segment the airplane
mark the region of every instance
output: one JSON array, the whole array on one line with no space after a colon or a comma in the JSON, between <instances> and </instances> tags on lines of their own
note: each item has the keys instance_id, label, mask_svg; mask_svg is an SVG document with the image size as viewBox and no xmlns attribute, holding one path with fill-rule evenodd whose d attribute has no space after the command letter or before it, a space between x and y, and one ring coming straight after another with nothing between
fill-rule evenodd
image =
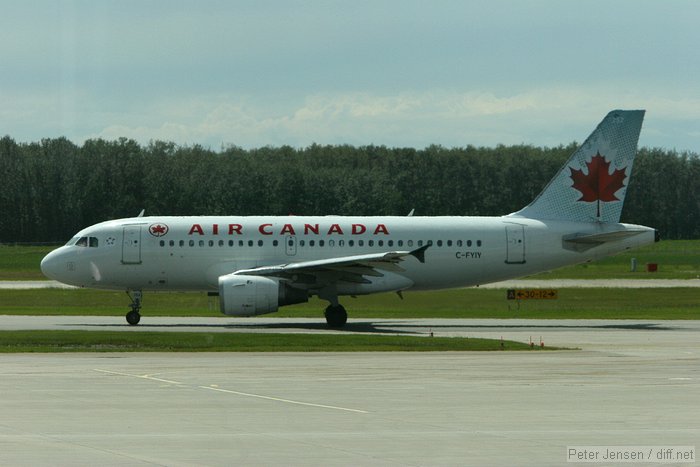
<instances>
[{"instance_id":1,"label":"airplane","mask_svg":"<svg viewBox=\"0 0 700 467\"><path fill-rule=\"evenodd\" d=\"M47 254L40 264L46 277L78 287L126 291L132 301L126 319L131 326L140 323L143 291L205 291L218 296L221 313L232 316L252 316L276 312L280 306L307 302L312 295L329 302L324 314L330 328L341 328L347 323L347 313L339 297L402 291L467 287L510 279L590 261L658 241L658 232L650 227L619 222L645 111L641 110L612 110L531 203L515 213L496 217L447 217L391 216L188 216L142 216L107 221L82 229L67 244Z\"/></svg>"}]
</instances>

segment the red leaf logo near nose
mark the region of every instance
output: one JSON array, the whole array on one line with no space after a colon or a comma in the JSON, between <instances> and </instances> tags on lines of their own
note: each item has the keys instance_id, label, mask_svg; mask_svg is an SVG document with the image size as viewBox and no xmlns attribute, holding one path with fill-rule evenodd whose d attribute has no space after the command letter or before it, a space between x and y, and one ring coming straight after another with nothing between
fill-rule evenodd
<instances>
[{"instance_id":1,"label":"red leaf logo near nose","mask_svg":"<svg viewBox=\"0 0 700 467\"><path fill-rule=\"evenodd\" d=\"M614 194L620 189L624 187L625 173L625 168L614 170L612 174L609 173L610 163L598 152L590 161L586 163L588 171L587 175L581 170L574 169L570 167L571 173L570 177L573 181L572 187L580 191L582 195L578 201L592 202L597 201L620 201Z\"/></svg>"},{"instance_id":2,"label":"red leaf logo near nose","mask_svg":"<svg viewBox=\"0 0 700 467\"><path fill-rule=\"evenodd\" d=\"M168 226L164 224L153 224L149 227L149 231L153 236L158 237L164 236L168 231Z\"/></svg>"}]
</instances>

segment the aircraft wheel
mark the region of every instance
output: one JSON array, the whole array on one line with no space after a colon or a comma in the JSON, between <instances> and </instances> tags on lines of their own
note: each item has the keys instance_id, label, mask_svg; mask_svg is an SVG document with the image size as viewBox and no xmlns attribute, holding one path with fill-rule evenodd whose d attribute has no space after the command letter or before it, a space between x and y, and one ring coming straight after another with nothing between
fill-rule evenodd
<instances>
[{"instance_id":1,"label":"aircraft wheel","mask_svg":"<svg viewBox=\"0 0 700 467\"><path fill-rule=\"evenodd\" d=\"M324 314L327 322L328 326L332 328L342 328L346 324L347 320L347 313L343 306L341 305L334 306L330 305L326 309Z\"/></svg>"},{"instance_id":2,"label":"aircraft wheel","mask_svg":"<svg viewBox=\"0 0 700 467\"><path fill-rule=\"evenodd\" d=\"M126 316L126 318L127 322L131 325L136 325L139 323L141 316L140 318L140 313L137 311L133 310L129 312L128 312Z\"/></svg>"}]
</instances>

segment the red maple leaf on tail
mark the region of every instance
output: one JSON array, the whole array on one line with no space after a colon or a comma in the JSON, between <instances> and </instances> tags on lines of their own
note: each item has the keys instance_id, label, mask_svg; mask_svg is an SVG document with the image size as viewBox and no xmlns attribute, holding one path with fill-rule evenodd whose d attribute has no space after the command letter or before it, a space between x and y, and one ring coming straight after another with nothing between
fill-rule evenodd
<instances>
[{"instance_id":1,"label":"red maple leaf on tail","mask_svg":"<svg viewBox=\"0 0 700 467\"><path fill-rule=\"evenodd\" d=\"M599 152L587 163L588 175L581 170L574 169L570 167L571 172L570 176L574 183L572 187L580 191L582 195L577 201L591 202L598 201L598 206L597 217L600 217L600 202L619 201L615 194L619 189L624 187L624 181L626 177L625 168L614 170L612 174L609 173L610 163Z\"/></svg>"}]
</instances>

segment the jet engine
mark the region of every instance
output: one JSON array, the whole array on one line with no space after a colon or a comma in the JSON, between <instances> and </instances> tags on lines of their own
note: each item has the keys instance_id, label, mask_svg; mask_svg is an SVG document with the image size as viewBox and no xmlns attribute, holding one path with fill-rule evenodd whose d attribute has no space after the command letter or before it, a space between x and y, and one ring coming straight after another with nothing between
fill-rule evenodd
<instances>
[{"instance_id":1,"label":"jet engine","mask_svg":"<svg viewBox=\"0 0 700 467\"><path fill-rule=\"evenodd\" d=\"M304 302L308 302L308 291L294 288L278 280L260 276L230 274L219 277L219 287L220 309L223 314L235 316L253 316L276 312L280 306Z\"/></svg>"}]
</instances>

